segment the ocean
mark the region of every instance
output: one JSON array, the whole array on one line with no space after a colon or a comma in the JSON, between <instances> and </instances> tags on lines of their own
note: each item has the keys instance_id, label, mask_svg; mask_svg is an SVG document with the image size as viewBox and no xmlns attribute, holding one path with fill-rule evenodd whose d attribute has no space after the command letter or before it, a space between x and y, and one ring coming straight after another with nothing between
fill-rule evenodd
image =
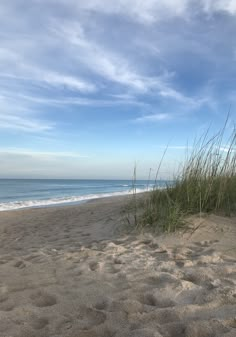
<instances>
[{"instance_id":1,"label":"ocean","mask_svg":"<svg viewBox=\"0 0 236 337\"><path fill-rule=\"evenodd\" d=\"M0 179L0 211L13 210L25 208L40 207L46 207L56 205L71 204L75 204L94 199L106 197L124 195L133 193L133 184L132 180L74 180L52 179ZM146 191L154 186L154 181L141 180L137 180L135 186L137 193ZM158 181L157 186L161 187L165 187L165 181Z\"/></svg>"}]
</instances>

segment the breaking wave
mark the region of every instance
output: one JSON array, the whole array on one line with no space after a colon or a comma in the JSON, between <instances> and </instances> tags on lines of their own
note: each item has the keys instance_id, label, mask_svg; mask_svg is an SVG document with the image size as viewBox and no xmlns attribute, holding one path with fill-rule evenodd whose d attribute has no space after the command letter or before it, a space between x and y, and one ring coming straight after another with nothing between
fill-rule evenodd
<instances>
[{"instance_id":1,"label":"breaking wave","mask_svg":"<svg viewBox=\"0 0 236 337\"><path fill-rule=\"evenodd\" d=\"M128 195L133 193L133 191L131 190L125 190L127 191L108 193L93 194L78 196L73 196L63 197L53 198L41 200L32 200L16 201L0 203L0 211L4 211L21 209L28 208L47 207L55 205L72 204L76 204L84 202L90 200L109 197L116 196ZM141 193L145 191L145 189L136 189L136 193Z\"/></svg>"}]
</instances>

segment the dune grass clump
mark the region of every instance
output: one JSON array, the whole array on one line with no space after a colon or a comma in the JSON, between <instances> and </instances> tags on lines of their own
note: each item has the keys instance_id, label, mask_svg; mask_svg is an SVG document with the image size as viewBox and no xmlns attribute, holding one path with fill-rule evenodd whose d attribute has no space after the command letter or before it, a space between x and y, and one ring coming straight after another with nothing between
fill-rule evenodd
<instances>
[{"instance_id":1,"label":"dune grass clump","mask_svg":"<svg viewBox=\"0 0 236 337\"><path fill-rule=\"evenodd\" d=\"M162 231L171 232L184 225L186 217L193 214L212 213L218 213L230 216L236 212L236 130L234 129L226 145L222 146L224 137L225 128L213 137L208 137L208 133L201 137L194 145L189 156L188 153L185 160L181 166L177 175L173 180L173 183L168 185L163 190L156 187L149 193L143 204L143 211L136 224L138 228L150 227L158 231Z\"/></svg>"}]
</instances>

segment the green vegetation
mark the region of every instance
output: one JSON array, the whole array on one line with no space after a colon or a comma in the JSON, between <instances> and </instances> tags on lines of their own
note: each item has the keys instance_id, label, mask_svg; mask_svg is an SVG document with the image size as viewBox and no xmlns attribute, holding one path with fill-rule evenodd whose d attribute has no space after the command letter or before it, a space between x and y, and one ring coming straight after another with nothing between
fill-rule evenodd
<instances>
[{"instance_id":1,"label":"green vegetation","mask_svg":"<svg viewBox=\"0 0 236 337\"><path fill-rule=\"evenodd\" d=\"M234 214L236 210L236 130L234 128L230 137L224 146L222 141L225 137L226 124L223 129L213 137L209 137L208 132L195 142L190 154L186 153L186 158L172 184L163 189L154 188L151 192L146 195L141 206L137 209L137 196L135 196L135 225L137 229L151 228L158 232L171 232L184 225L187 217L193 214L211 213L211 212L228 216Z\"/></svg>"}]
</instances>

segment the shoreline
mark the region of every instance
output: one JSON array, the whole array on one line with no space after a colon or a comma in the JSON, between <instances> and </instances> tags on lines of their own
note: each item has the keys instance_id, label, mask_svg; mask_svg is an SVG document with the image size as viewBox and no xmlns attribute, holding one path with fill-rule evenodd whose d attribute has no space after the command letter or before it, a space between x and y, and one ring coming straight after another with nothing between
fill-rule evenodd
<instances>
[{"instance_id":1,"label":"shoreline","mask_svg":"<svg viewBox=\"0 0 236 337\"><path fill-rule=\"evenodd\" d=\"M103 196L74 202L61 202L63 203L45 205L33 206L20 207L20 208L4 210L0 210L0 215L7 212L11 212L28 211L36 209L41 209L39 210L48 209L54 209L70 207L79 207L80 205L94 203L102 201L111 199L112 200L117 198L117 200L125 198L124 199L125 201L126 197L128 199L132 198L133 194L131 193L127 194L115 195L110 195L106 197ZM142 195L144 194L148 192L139 192L138 195Z\"/></svg>"},{"instance_id":2,"label":"shoreline","mask_svg":"<svg viewBox=\"0 0 236 337\"><path fill-rule=\"evenodd\" d=\"M89 202L105 199L120 197L124 197L131 196L131 198L134 194L133 191L130 191L126 193L121 192L107 193L102 193L101 196L96 195L95 197L88 195L86 195L78 197L73 197L76 198L83 198L82 200L74 201L59 201L49 204L36 205L26 206L20 206L16 208L0 210L0 214L3 212L16 211L29 209L48 208L57 207L76 206ZM142 195L149 192L150 191L143 190L145 191L140 191L136 192L136 195ZM32 200L34 201L29 200L24 202L37 202L39 203L42 201L38 200ZM16 202L11 202L13 203L17 202L19 203L23 203L23 201L14 201ZM43 200L42 202L48 202L48 200Z\"/></svg>"}]
</instances>

